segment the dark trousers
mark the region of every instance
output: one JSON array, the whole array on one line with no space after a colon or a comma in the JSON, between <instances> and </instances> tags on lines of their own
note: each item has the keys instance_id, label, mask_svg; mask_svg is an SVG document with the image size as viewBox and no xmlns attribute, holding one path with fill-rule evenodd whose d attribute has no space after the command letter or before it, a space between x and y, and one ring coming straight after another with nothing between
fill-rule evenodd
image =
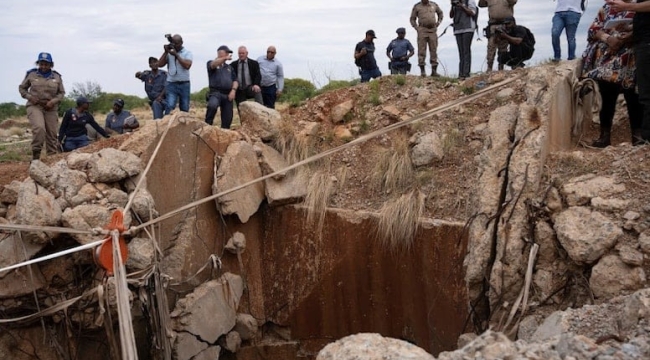
<instances>
[{"instance_id":1,"label":"dark trousers","mask_svg":"<svg viewBox=\"0 0 650 360\"><path fill-rule=\"evenodd\" d=\"M510 44L508 52L500 53L498 55L498 63L503 64L509 66L513 68L519 67L523 67L523 62L531 58L533 52L526 48L522 45L516 45Z\"/></svg>"},{"instance_id":2,"label":"dark trousers","mask_svg":"<svg viewBox=\"0 0 650 360\"><path fill-rule=\"evenodd\" d=\"M639 95L636 93L634 88L628 89L624 89L618 84L602 81L598 81L602 101L602 105L600 113L600 122L601 128L607 129L611 129L617 101L619 94L622 92L626 101L631 130L633 131L640 128L642 123L643 107L639 101Z\"/></svg>"},{"instance_id":3,"label":"dark trousers","mask_svg":"<svg viewBox=\"0 0 650 360\"><path fill-rule=\"evenodd\" d=\"M226 129L230 129L233 117L233 102L228 99L228 94L223 92L212 92L208 95L208 99L205 122L212 125L218 109L221 107L221 128Z\"/></svg>"},{"instance_id":4,"label":"dark trousers","mask_svg":"<svg viewBox=\"0 0 650 360\"><path fill-rule=\"evenodd\" d=\"M643 139L650 140L650 39L644 39L635 46L636 66L636 80L638 88L639 100L643 107L642 131Z\"/></svg>"},{"instance_id":5,"label":"dark trousers","mask_svg":"<svg viewBox=\"0 0 650 360\"><path fill-rule=\"evenodd\" d=\"M237 108L238 108L240 103L245 101L249 99L253 99L257 102L261 104L263 104L263 97L261 93L255 93L252 88L252 86L249 86L245 89L237 89L235 97L235 100L237 104Z\"/></svg>"},{"instance_id":6,"label":"dark trousers","mask_svg":"<svg viewBox=\"0 0 650 360\"><path fill-rule=\"evenodd\" d=\"M275 103L277 99L277 89L276 85L273 85L269 86L262 86L261 89L263 101L264 106L269 107L267 108L275 109Z\"/></svg>"},{"instance_id":7,"label":"dark trousers","mask_svg":"<svg viewBox=\"0 0 650 360\"><path fill-rule=\"evenodd\" d=\"M455 35L459 54L459 78L466 78L470 76L471 68L471 45L473 38L474 32L468 32Z\"/></svg>"}]
</instances>

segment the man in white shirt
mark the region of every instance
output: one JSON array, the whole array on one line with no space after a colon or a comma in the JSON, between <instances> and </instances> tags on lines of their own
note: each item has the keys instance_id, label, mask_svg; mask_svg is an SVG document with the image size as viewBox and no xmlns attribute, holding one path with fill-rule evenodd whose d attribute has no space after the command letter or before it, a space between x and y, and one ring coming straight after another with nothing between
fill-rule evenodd
<instances>
[{"instance_id":1,"label":"man in white shirt","mask_svg":"<svg viewBox=\"0 0 650 360\"><path fill-rule=\"evenodd\" d=\"M568 60L575 60L576 42L575 36L581 16L585 8L585 0L557 0L556 10L552 22L552 43L554 54L553 61L557 62L561 60L561 55L560 36L563 30L567 33L566 34L568 45Z\"/></svg>"},{"instance_id":2,"label":"man in white shirt","mask_svg":"<svg viewBox=\"0 0 650 360\"><path fill-rule=\"evenodd\" d=\"M275 58L276 52L276 48L273 46L269 46L267 50L267 56L260 56L257 60L259 64L261 73L261 89L263 102L266 107L274 109L276 100L282 93L284 85L284 73L282 64Z\"/></svg>"}]
</instances>

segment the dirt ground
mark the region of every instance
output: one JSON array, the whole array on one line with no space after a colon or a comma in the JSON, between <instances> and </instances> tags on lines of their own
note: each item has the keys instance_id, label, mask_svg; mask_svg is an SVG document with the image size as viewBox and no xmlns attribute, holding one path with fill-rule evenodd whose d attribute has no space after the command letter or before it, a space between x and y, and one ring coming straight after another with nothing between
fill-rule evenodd
<instances>
[{"instance_id":1,"label":"dirt ground","mask_svg":"<svg viewBox=\"0 0 650 360\"><path fill-rule=\"evenodd\" d=\"M492 94L459 107L410 125L335 154L331 158L312 167L312 171L326 170L336 178L337 186L330 199L330 206L349 209L379 211L384 204L411 190L420 191L425 197L425 217L463 222L472 215L475 197L472 192L478 179L476 158L484 147L484 140L474 134L473 129L483 123L487 123L491 112L506 103ZM310 146L309 153L313 154L348 142L335 136L335 125L329 120L331 111L337 105L352 98L356 105L346 117L343 125L356 137L430 110L526 70L477 75L459 83L456 79L385 76L374 82L332 91L309 100L299 107L280 107L284 120L295 124L301 121L319 121L321 128L318 136ZM548 177L567 179L588 172L619 172L623 179L632 182L631 188L649 190L644 179L635 179L644 172L639 167L645 164L638 159L626 156L623 166L611 167L611 162L629 152L641 157L650 156L645 147L621 147L616 145L629 141L629 126L622 102L618 107L612 139L613 146L605 150L581 148L582 153L578 158L562 155L552 155L547 161ZM378 184L378 165L385 156L412 145L409 141L415 134L423 134L434 131L442 137L445 158L433 165L415 169L411 179L397 187L382 189ZM0 161L0 185L8 184L13 180L22 180L28 175L29 159L29 147L26 143L21 161ZM123 135L100 140L79 151L94 152L106 147L118 147L129 135ZM515 90L510 102L525 102L525 82L519 80L507 85ZM138 109L133 111L143 122L150 121L150 109ZM598 136L598 124L591 124L585 138L589 142ZM51 164L63 158L63 153L43 158L44 163ZM12 119L8 125L28 127L26 119ZM204 109L193 107L191 113L200 120L203 116ZM425 89L430 94L427 101L418 101L418 94ZM0 148L1 157L6 149Z\"/></svg>"}]
</instances>

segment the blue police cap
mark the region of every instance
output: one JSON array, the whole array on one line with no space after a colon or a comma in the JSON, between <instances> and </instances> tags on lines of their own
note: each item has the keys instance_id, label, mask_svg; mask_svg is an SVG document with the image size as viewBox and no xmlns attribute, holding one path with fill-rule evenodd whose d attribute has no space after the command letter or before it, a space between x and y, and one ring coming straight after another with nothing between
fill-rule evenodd
<instances>
[{"instance_id":1,"label":"blue police cap","mask_svg":"<svg viewBox=\"0 0 650 360\"><path fill-rule=\"evenodd\" d=\"M52 64L53 62L51 54L46 52L41 52L38 56L37 63L41 61L45 61Z\"/></svg>"}]
</instances>

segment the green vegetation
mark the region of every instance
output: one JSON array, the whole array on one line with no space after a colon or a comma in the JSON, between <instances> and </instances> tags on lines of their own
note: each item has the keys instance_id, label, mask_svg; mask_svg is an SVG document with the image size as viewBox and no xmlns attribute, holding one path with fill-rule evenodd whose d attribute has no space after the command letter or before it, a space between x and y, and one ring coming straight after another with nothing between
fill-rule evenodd
<instances>
[{"instance_id":1,"label":"green vegetation","mask_svg":"<svg viewBox=\"0 0 650 360\"><path fill-rule=\"evenodd\" d=\"M475 88L472 86L462 86L460 90L461 90L461 94L462 93L465 95L470 95L474 93L475 92Z\"/></svg>"},{"instance_id":2,"label":"green vegetation","mask_svg":"<svg viewBox=\"0 0 650 360\"><path fill-rule=\"evenodd\" d=\"M29 142L24 142L20 143L0 145L0 162L19 161L28 161L31 155L30 150L30 146Z\"/></svg>"},{"instance_id":3,"label":"green vegetation","mask_svg":"<svg viewBox=\"0 0 650 360\"><path fill-rule=\"evenodd\" d=\"M279 100L283 102L288 103L292 106L297 106L307 99L315 95L316 91L316 87L310 82L306 80L302 79L295 78L293 79L286 79L282 96Z\"/></svg>"},{"instance_id":4,"label":"green vegetation","mask_svg":"<svg viewBox=\"0 0 650 360\"><path fill-rule=\"evenodd\" d=\"M406 77L403 75L396 75L394 76L393 76L395 84L402 86L406 84Z\"/></svg>"},{"instance_id":5,"label":"green vegetation","mask_svg":"<svg viewBox=\"0 0 650 360\"><path fill-rule=\"evenodd\" d=\"M381 104L381 100L379 92L380 86L379 81L375 80L375 81L370 82L369 86L370 88L369 101L372 105L376 106Z\"/></svg>"},{"instance_id":6,"label":"green vegetation","mask_svg":"<svg viewBox=\"0 0 650 360\"><path fill-rule=\"evenodd\" d=\"M8 118L13 117L20 117L26 115L26 109L24 105L20 105L12 102L8 103L0 103L0 122Z\"/></svg>"},{"instance_id":7,"label":"green vegetation","mask_svg":"<svg viewBox=\"0 0 650 360\"><path fill-rule=\"evenodd\" d=\"M209 87L205 87L197 92L190 94L190 101L195 104L205 106L207 106L207 102L206 97L209 91Z\"/></svg>"}]
</instances>

